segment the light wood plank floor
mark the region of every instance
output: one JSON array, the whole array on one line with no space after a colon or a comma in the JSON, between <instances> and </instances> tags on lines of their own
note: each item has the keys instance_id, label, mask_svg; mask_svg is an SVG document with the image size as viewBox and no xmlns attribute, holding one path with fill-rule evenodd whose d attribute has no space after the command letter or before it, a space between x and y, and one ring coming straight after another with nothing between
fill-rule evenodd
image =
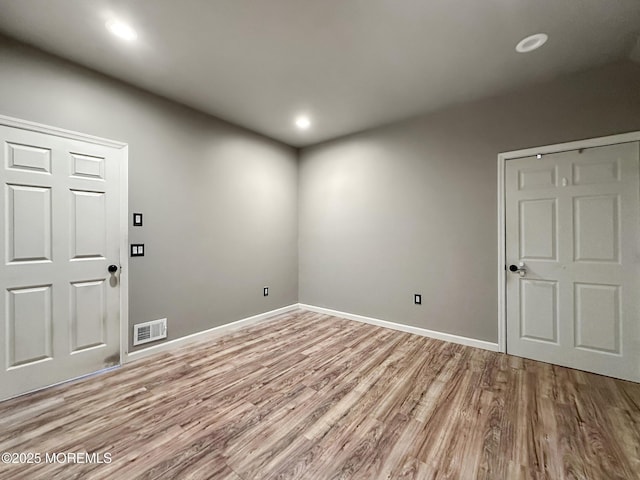
<instances>
[{"instance_id":1,"label":"light wood plank floor","mask_svg":"<svg viewBox=\"0 0 640 480\"><path fill-rule=\"evenodd\" d=\"M252 327L133 363L111 372L0 403L0 452L91 452L111 455L112 463L0 465L1 479L150 479L154 478L273 479L492 479L640 479L640 385L304 311L296 311Z\"/></svg>"}]
</instances>

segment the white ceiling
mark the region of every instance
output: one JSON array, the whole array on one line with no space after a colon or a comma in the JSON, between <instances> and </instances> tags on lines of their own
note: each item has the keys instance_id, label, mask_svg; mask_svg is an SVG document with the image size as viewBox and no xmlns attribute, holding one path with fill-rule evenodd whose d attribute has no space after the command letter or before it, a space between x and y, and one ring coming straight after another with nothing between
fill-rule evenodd
<instances>
[{"instance_id":1,"label":"white ceiling","mask_svg":"<svg viewBox=\"0 0 640 480\"><path fill-rule=\"evenodd\" d=\"M0 32L130 83L295 146L303 146L538 81L629 57L640 32L640 0L169 0L0 0ZM103 26L112 16L129 22L139 33L138 41L128 44L110 35ZM545 47L530 54L516 54L514 47L521 38L539 31L550 35ZM300 133L293 124L294 116L305 111L314 122L309 130Z\"/></svg>"}]
</instances>

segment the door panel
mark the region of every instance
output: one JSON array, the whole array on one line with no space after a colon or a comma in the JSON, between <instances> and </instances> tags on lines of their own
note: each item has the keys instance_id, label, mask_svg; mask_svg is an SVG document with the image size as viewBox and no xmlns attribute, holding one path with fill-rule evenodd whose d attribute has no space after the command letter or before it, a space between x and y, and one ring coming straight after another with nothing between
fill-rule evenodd
<instances>
[{"instance_id":1,"label":"door panel","mask_svg":"<svg viewBox=\"0 0 640 480\"><path fill-rule=\"evenodd\" d=\"M621 327L619 302L620 292L620 287L616 285L606 285L575 283L574 290L575 308L574 312L575 320L575 347L591 350L620 354L620 331Z\"/></svg>"},{"instance_id":2,"label":"door panel","mask_svg":"<svg viewBox=\"0 0 640 480\"><path fill-rule=\"evenodd\" d=\"M9 263L29 261L51 261L52 240L51 223L51 188L45 187L15 185L7 184L6 188L7 194L7 219L9 236L7 246Z\"/></svg>"},{"instance_id":3,"label":"door panel","mask_svg":"<svg viewBox=\"0 0 640 480\"><path fill-rule=\"evenodd\" d=\"M520 279L521 329L522 338L526 338L531 340L557 343L558 336L557 311L557 282L553 281L524 279Z\"/></svg>"},{"instance_id":4,"label":"door panel","mask_svg":"<svg viewBox=\"0 0 640 480\"><path fill-rule=\"evenodd\" d=\"M520 202L520 219L519 223L520 231L520 258L528 260L536 259L539 260L555 260L557 253L556 214L556 199L540 199L538 200L525 200Z\"/></svg>"},{"instance_id":5,"label":"door panel","mask_svg":"<svg viewBox=\"0 0 640 480\"><path fill-rule=\"evenodd\" d=\"M0 180L3 186L0 228L0 242L4 263L0 272L0 310L2 314L0 350L0 400L9 397L96 371L119 363L120 345L119 279L106 271L109 264L119 264L119 200L121 151L115 148L0 125Z\"/></svg>"},{"instance_id":6,"label":"door panel","mask_svg":"<svg viewBox=\"0 0 640 480\"><path fill-rule=\"evenodd\" d=\"M574 243L575 261L590 262L610 262L619 263L619 195L603 195L601 196L590 196L574 197L573 201L574 211Z\"/></svg>"},{"instance_id":7,"label":"door panel","mask_svg":"<svg viewBox=\"0 0 640 480\"><path fill-rule=\"evenodd\" d=\"M556 185L557 169L552 165L544 168L521 169L518 173L518 186L519 190L534 190L542 188L552 188Z\"/></svg>"},{"instance_id":8,"label":"door panel","mask_svg":"<svg viewBox=\"0 0 640 480\"><path fill-rule=\"evenodd\" d=\"M105 321L107 317L105 300L106 292L106 283L103 278L95 281L83 282L72 282L71 287L71 352L77 352L89 348L104 345L107 337Z\"/></svg>"},{"instance_id":9,"label":"door panel","mask_svg":"<svg viewBox=\"0 0 640 480\"><path fill-rule=\"evenodd\" d=\"M620 181L620 159L614 157L604 158L592 157L594 158L585 158L576 162L572 162L572 185L588 185L618 182Z\"/></svg>"},{"instance_id":10,"label":"door panel","mask_svg":"<svg viewBox=\"0 0 640 480\"><path fill-rule=\"evenodd\" d=\"M6 142L7 150L7 168L15 170L23 170L44 173L51 173L51 151L45 148L29 145L23 145Z\"/></svg>"},{"instance_id":11,"label":"door panel","mask_svg":"<svg viewBox=\"0 0 640 480\"><path fill-rule=\"evenodd\" d=\"M509 160L505 168L505 203L506 255L509 264L524 263L525 273L507 271L507 353L640 382L640 288L638 260L640 256L640 184L639 175L640 153L638 142L622 144Z\"/></svg>"},{"instance_id":12,"label":"door panel","mask_svg":"<svg viewBox=\"0 0 640 480\"><path fill-rule=\"evenodd\" d=\"M100 180L104 179L105 162L105 158L99 157L95 157L79 154L74 154L72 153L70 157L72 161L72 169L71 167L72 176L96 179Z\"/></svg>"},{"instance_id":13,"label":"door panel","mask_svg":"<svg viewBox=\"0 0 640 480\"><path fill-rule=\"evenodd\" d=\"M71 190L71 260L91 258L104 259L106 255L106 239L107 235L106 228L106 201L104 192L92 192Z\"/></svg>"},{"instance_id":14,"label":"door panel","mask_svg":"<svg viewBox=\"0 0 640 480\"><path fill-rule=\"evenodd\" d=\"M20 288L7 290L8 301L7 330L7 336L6 341L8 357L8 368L17 367L52 357L52 308L51 285L29 288Z\"/></svg>"}]
</instances>

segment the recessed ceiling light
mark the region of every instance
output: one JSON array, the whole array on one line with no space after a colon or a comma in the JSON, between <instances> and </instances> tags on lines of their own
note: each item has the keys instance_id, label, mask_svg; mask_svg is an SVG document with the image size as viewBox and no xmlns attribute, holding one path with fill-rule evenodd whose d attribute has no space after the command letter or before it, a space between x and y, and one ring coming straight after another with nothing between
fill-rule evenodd
<instances>
[{"instance_id":1,"label":"recessed ceiling light","mask_svg":"<svg viewBox=\"0 0 640 480\"><path fill-rule=\"evenodd\" d=\"M129 41L134 41L137 37L137 33L133 28L126 24L117 20L108 20L106 24L107 29L113 34L123 39Z\"/></svg>"},{"instance_id":2,"label":"recessed ceiling light","mask_svg":"<svg viewBox=\"0 0 640 480\"><path fill-rule=\"evenodd\" d=\"M539 33L527 37L523 39L518 43L516 47L516 51L520 53L527 53L535 50L539 48L545 44L548 39L548 35L543 33Z\"/></svg>"},{"instance_id":3,"label":"recessed ceiling light","mask_svg":"<svg viewBox=\"0 0 640 480\"><path fill-rule=\"evenodd\" d=\"M304 116L298 116L295 121L295 125L300 129L305 130L309 128L311 124L310 120L308 117Z\"/></svg>"}]
</instances>

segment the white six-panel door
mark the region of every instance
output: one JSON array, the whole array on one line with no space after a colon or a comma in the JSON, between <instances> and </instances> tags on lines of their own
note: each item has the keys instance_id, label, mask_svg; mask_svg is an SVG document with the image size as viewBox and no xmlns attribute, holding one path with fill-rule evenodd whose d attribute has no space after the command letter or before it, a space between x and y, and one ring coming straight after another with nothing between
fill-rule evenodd
<instances>
[{"instance_id":1,"label":"white six-panel door","mask_svg":"<svg viewBox=\"0 0 640 480\"><path fill-rule=\"evenodd\" d=\"M0 277L0 311L2 315L0 326L0 400L115 365L120 363L119 288L118 275L107 272L110 264L119 265L119 225L120 151L116 148L0 125L0 179L2 187L0 234L0 254L2 258Z\"/></svg>"},{"instance_id":2,"label":"white six-panel door","mask_svg":"<svg viewBox=\"0 0 640 480\"><path fill-rule=\"evenodd\" d=\"M520 270L513 272L507 269L506 288L507 314L507 353L629 380L640 381L640 253L639 142L631 142L506 161L505 178L506 266L515 265Z\"/></svg>"}]
</instances>

